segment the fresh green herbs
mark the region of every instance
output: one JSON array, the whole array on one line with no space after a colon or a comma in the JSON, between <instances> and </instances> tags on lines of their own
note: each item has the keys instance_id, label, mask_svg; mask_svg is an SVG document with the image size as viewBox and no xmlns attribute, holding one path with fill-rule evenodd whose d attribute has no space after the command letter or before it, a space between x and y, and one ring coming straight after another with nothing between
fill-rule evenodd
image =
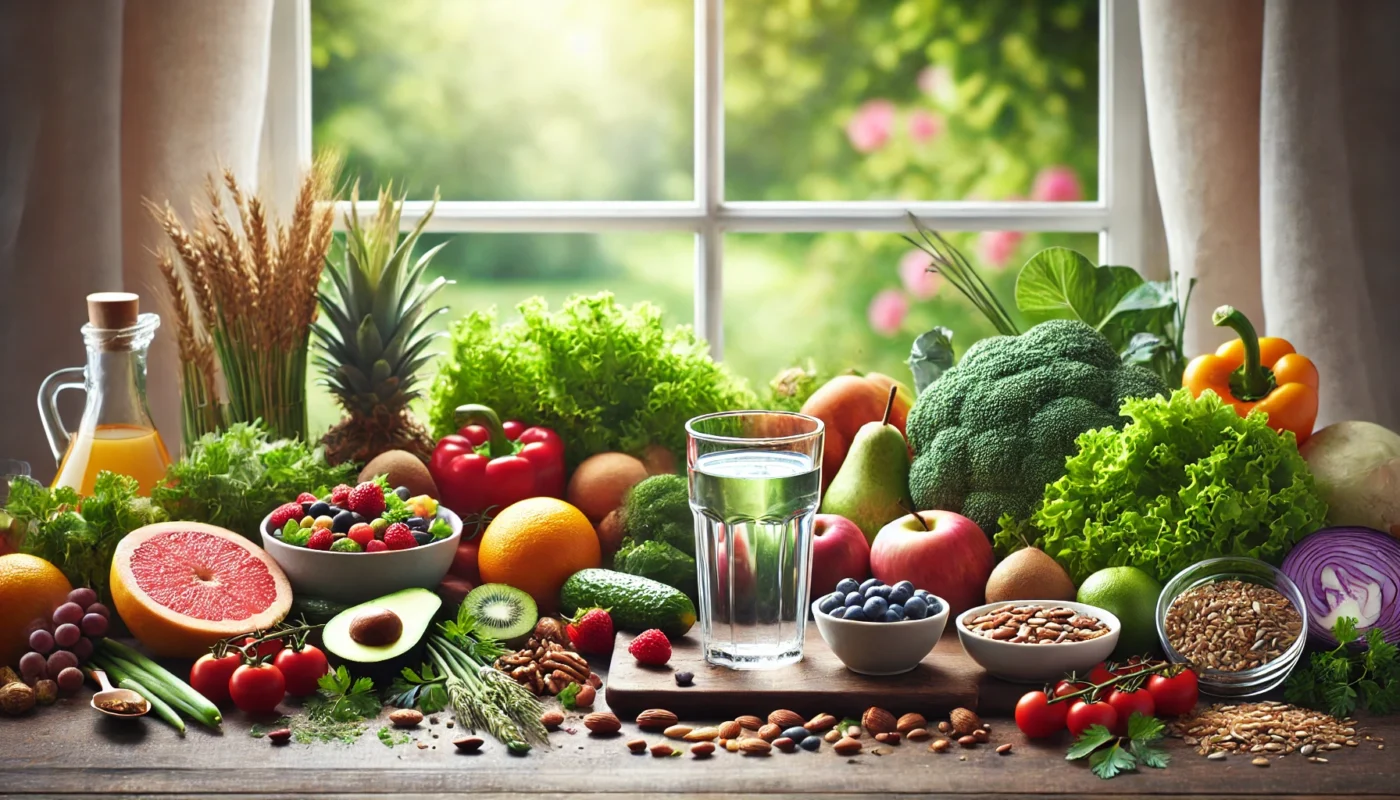
<instances>
[{"instance_id":1,"label":"fresh green herbs","mask_svg":"<svg viewBox=\"0 0 1400 800\"><path fill-rule=\"evenodd\" d=\"M336 722L355 722L377 716L382 707L378 697L374 691L373 681L369 677L352 678L343 665L319 679L319 692L306 700L306 709L310 718Z\"/></svg>"},{"instance_id":2,"label":"fresh green herbs","mask_svg":"<svg viewBox=\"0 0 1400 800\"><path fill-rule=\"evenodd\" d=\"M538 699L529 690L492 666L492 662L505 651L499 642L476 631L476 620L463 604L456 618L440 625L444 634L428 637L428 648L435 673L427 668L416 676L420 684L427 681L429 675L442 678L448 704L453 710L459 724L471 730L484 729L516 753L529 752L532 742L547 742L548 733L538 719L543 709ZM406 672L401 685L413 690L411 678Z\"/></svg>"},{"instance_id":3,"label":"fresh green herbs","mask_svg":"<svg viewBox=\"0 0 1400 800\"><path fill-rule=\"evenodd\" d=\"M412 509L393 491L392 487L387 487L387 481L384 476L377 476L376 481L384 488L385 510L380 516L388 523L405 522L414 516Z\"/></svg>"},{"instance_id":4,"label":"fresh green herbs","mask_svg":"<svg viewBox=\"0 0 1400 800\"><path fill-rule=\"evenodd\" d=\"M1364 710L1374 714L1390 714L1400 710L1400 665L1396 645L1385 641L1382 629L1370 628L1363 636L1357 629L1357 619L1343 616L1334 623L1333 633L1339 643L1335 648L1312 653L1307 664L1296 668L1285 683L1285 697L1290 703L1324 711L1338 718L1350 717L1356 710ZM1364 639L1364 650L1357 646Z\"/></svg>"},{"instance_id":5,"label":"fresh green herbs","mask_svg":"<svg viewBox=\"0 0 1400 800\"><path fill-rule=\"evenodd\" d=\"M445 686L446 676L438 672L431 663L424 663L418 671L406 666L391 685L387 703L400 708L417 708L425 714L431 714L442 710L448 706L448 698Z\"/></svg>"},{"instance_id":6,"label":"fresh green herbs","mask_svg":"<svg viewBox=\"0 0 1400 800\"><path fill-rule=\"evenodd\" d=\"M576 683L571 683L558 693L557 698L565 710L573 710L577 707L576 700L578 694L581 689L580 685Z\"/></svg>"},{"instance_id":7,"label":"fresh green herbs","mask_svg":"<svg viewBox=\"0 0 1400 800\"><path fill-rule=\"evenodd\" d=\"M488 665L507 652L506 648L496 639L477 630L477 621L466 605L462 604L459 608L457 618L441 624L444 638L461 651L471 660L481 665Z\"/></svg>"},{"instance_id":8,"label":"fresh green herbs","mask_svg":"<svg viewBox=\"0 0 1400 800\"><path fill-rule=\"evenodd\" d=\"M102 471L96 478L92 495L82 499L75 490L65 487L50 489L28 478L17 478L11 482L10 494L5 510L19 522L15 528L28 531L20 543L21 551L49 560L63 571L72 585L93 588L105 602L110 603L109 582L112 557L118 542L133 529L168 519L163 510L138 495L138 483L134 478Z\"/></svg>"},{"instance_id":9,"label":"fresh green herbs","mask_svg":"<svg viewBox=\"0 0 1400 800\"><path fill-rule=\"evenodd\" d=\"M409 734L395 731L391 728L387 726L381 726L377 733L377 737L381 743L390 748L400 745L409 743L413 740Z\"/></svg>"},{"instance_id":10,"label":"fresh green herbs","mask_svg":"<svg viewBox=\"0 0 1400 800\"><path fill-rule=\"evenodd\" d=\"M1066 760L1078 760L1088 757L1091 769L1101 779L1110 779L1125 771L1137 770L1139 766L1160 769L1165 768L1170 761L1170 755L1158 745L1165 735L1165 724L1157 718L1134 712L1128 720L1128 736L1122 737L1116 736L1103 725L1093 725L1081 733L1068 750Z\"/></svg>"}]
</instances>

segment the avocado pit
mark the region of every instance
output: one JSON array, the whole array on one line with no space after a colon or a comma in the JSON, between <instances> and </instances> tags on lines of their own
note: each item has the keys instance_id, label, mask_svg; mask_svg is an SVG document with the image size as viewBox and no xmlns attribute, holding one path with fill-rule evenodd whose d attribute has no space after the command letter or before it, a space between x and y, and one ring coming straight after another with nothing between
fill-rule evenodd
<instances>
[{"instance_id":1,"label":"avocado pit","mask_svg":"<svg viewBox=\"0 0 1400 800\"><path fill-rule=\"evenodd\" d=\"M350 621L349 634L352 641L367 647L383 647L391 645L399 640L403 632L403 623L399 615L387 608L379 607L371 607L361 611Z\"/></svg>"}]
</instances>

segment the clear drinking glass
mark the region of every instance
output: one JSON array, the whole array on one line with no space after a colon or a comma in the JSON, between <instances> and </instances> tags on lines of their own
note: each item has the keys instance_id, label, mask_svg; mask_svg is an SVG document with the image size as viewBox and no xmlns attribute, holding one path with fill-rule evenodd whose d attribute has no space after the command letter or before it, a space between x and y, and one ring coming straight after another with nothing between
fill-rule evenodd
<instances>
[{"instance_id":1,"label":"clear drinking glass","mask_svg":"<svg viewBox=\"0 0 1400 800\"><path fill-rule=\"evenodd\" d=\"M802 657L813 540L813 520L820 501L821 467L824 427L819 419L795 413L767 411L734 411L698 417L687 422L689 491L695 523L701 638L707 662L737 669L766 669L797 662Z\"/></svg>"}]
</instances>

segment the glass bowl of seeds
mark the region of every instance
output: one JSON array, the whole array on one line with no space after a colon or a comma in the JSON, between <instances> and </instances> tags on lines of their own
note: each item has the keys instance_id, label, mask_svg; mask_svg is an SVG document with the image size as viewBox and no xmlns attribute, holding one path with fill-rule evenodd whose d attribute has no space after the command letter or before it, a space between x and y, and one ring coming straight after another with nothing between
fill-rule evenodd
<instances>
[{"instance_id":1,"label":"glass bowl of seeds","mask_svg":"<svg viewBox=\"0 0 1400 800\"><path fill-rule=\"evenodd\" d=\"M1300 591L1289 578L1273 566L1253 558L1233 556L1201 561L1181 571L1168 582L1157 600L1156 627L1168 660L1188 663L1197 674L1201 692L1222 697L1245 697L1264 693L1280 685L1299 660L1306 646L1307 608Z\"/></svg>"}]
</instances>

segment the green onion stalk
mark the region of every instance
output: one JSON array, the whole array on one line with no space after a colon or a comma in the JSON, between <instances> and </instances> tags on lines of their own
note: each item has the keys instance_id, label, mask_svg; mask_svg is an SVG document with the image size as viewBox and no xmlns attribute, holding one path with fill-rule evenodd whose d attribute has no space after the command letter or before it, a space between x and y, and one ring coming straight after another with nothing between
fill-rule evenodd
<instances>
[{"instance_id":1,"label":"green onion stalk","mask_svg":"<svg viewBox=\"0 0 1400 800\"><path fill-rule=\"evenodd\" d=\"M539 720L543 707L532 693L489 664L483 663L443 636L433 635L428 639L428 649L434 665L446 676L445 688L459 722L472 730L484 729L507 746L512 753L522 754L531 750L531 741L547 742L547 731Z\"/></svg>"}]
</instances>

